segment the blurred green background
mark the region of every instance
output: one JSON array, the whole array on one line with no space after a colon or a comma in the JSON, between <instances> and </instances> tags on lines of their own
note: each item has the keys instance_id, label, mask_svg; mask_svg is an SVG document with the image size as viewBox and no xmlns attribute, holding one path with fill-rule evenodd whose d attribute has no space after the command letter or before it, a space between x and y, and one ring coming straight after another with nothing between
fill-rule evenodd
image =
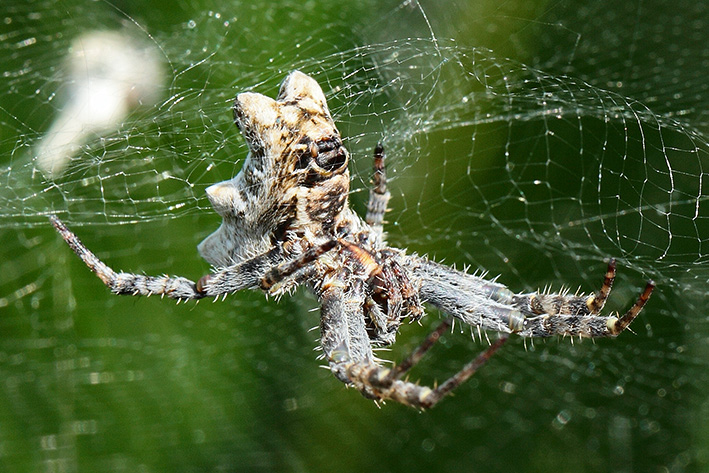
<instances>
[{"instance_id":1,"label":"blurred green background","mask_svg":"<svg viewBox=\"0 0 709 473\"><path fill-rule=\"evenodd\" d=\"M50 1L4 0L0 10L0 315L0 470L10 472L397 471L614 471L705 471L709 462L706 284L709 280L704 178L708 155L709 55L706 45L709 9L704 2L532 2L526 1L360 2ZM353 207L364 212L372 146L382 138L387 146L393 198L388 218L389 242L458 266L486 269L515 291L568 287L591 292L601 284L607 256L618 257L619 276L607 310L629 308L648 277L657 280L658 290L630 333L599 342L512 340L481 372L433 410L422 413L390 403L380 408L335 380L317 359L317 302L303 291L277 302L256 293L240 293L222 302L178 305L155 298L114 298L47 225L46 214L58 213L99 257L118 270L199 278L209 270L195 246L220 224L204 197L204 188L237 173L246 148L231 120L230 103L238 92L252 89L273 96L281 80L294 68L313 75L321 84L353 157ZM89 137L62 175L49 179L37 167L32 150L66 105L74 79L66 73L66 59L75 38L96 29L121 30L157 50L166 74L160 101L135 109L111 131ZM487 345L464 328L446 336L411 376L428 384L447 378ZM433 311L422 325L404 326L398 344L382 358L400 360L422 339L439 316Z\"/></svg>"}]
</instances>

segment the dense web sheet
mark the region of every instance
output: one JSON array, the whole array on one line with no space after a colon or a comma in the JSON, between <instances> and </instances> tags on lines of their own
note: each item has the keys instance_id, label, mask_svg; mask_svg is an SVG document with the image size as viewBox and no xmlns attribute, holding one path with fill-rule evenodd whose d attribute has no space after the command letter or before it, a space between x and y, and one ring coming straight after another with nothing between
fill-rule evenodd
<instances>
[{"instance_id":1,"label":"dense web sheet","mask_svg":"<svg viewBox=\"0 0 709 473\"><path fill-rule=\"evenodd\" d=\"M340 7L310 3L157 6L149 13L134 5L10 1L1 11L0 146L0 223L3 245L0 263L0 462L6 471L112 469L158 471L175 467L316 470L340 467L341 445L352 468L380 466L391 471L476 462L484 472L527 467L544 472L555 465L577 470L682 471L707 463L707 339L706 286L709 279L709 229L705 167L709 158L709 51L706 46L709 11L702 1L670 6L662 2L515 4L498 7L475 2L365 4ZM511 343L454 397L424 416L388 406L381 411L330 379L315 360L315 302L303 293L277 304L253 294L234 296L223 304L176 307L167 301L115 299L79 264L49 228L46 215L57 214L102 258L117 269L199 277L208 270L194 247L219 224L203 189L237 173L247 149L231 119L231 101L239 91L253 90L273 96L282 78L296 68L318 79L353 158L353 205L362 213L370 180L371 150L379 139L386 143L393 198L387 218L390 243L449 263L488 271L515 291L568 287L589 292L600 287L607 256L618 258L619 277L608 307L613 311L628 307L648 277L657 281L658 291L629 334L612 341ZM88 32L116 30L147 56L158 58L149 94L134 96L102 126L88 120L63 169L50 175L37 158L53 124L68 115L92 71L70 66ZM483 348L486 341L455 331L415 374L427 382L444 379ZM382 357L398 360L425 335L426 328L404 328L400 344Z\"/></svg>"}]
</instances>

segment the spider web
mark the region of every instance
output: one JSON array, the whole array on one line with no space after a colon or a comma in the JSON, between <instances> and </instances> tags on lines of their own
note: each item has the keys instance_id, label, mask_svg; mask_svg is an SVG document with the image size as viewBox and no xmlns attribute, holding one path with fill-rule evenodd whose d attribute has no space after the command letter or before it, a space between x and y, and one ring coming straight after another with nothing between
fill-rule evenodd
<instances>
[{"instance_id":1,"label":"spider web","mask_svg":"<svg viewBox=\"0 0 709 473\"><path fill-rule=\"evenodd\" d=\"M709 227L704 168L709 157L709 51L706 47L709 9L703 2L491 2L356 2L341 7L325 2L156 2L147 10L142 2L5 1L0 11L0 52L4 68L0 85L0 236L0 461L3 471L274 471L422 471L439 470L520 471L695 471L709 462L706 284L709 279ZM641 317L618 340L511 342L451 398L424 415L391 404L380 409L336 381L316 363L315 301L303 292L277 303L252 292L229 297L224 303L177 306L166 301L111 297L50 229L45 216L57 213L108 265L128 271L179 274L195 279L209 270L194 247L220 223L204 195L206 186L235 175L247 150L231 119L230 105L237 92L251 89L274 97L281 79L297 68L318 79L353 158L352 204L362 214L367 197L373 145L385 141L393 197L387 217L390 243L455 265L487 270L514 290L596 290L602 281L605 257L617 257L619 273L607 310L626 310L650 277L659 287ZM456 327L411 375L427 383L445 379L487 345L465 327ZM115 42L100 51L99 76L129 86L130 107L115 98L118 91L86 98L81 91L99 89L86 51L98 42L95 31L111 31L130 48L127 57L151 60L137 67L137 82L116 72L130 69ZM425 335L438 314L432 313L422 326L404 327L398 344L381 357L399 360ZM61 119L76 138L63 148L47 144ZM47 154L60 161L53 174L41 161Z\"/></svg>"}]
</instances>

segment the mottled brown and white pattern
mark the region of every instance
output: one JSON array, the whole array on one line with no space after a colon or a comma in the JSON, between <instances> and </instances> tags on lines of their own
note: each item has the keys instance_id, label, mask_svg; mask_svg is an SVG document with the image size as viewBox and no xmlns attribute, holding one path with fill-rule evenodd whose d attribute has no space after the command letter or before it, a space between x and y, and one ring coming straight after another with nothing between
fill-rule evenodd
<instances>
[{"instance_id":1,"label":"mottled brown and white pattern","mask_svg":"<svg viewBox=\"0 0 709 473\"><path fill-rule=\"evenodd\" d=\"M467 379L514 333L524 337L574 336L585 337L615 337L631 323L648 300L655 284L649 282L634 305L622 316L600 316L615 276L615 260L610 261L601 290L591 296L544 293L516 294L498 282L462 272L386 245L382 223L390 195L387 189L383 147L378 145L374 153L374 181L365 222L349 208L349 155L327 107L325 96L316 80L296 70L284 80L276 100L252 92L238 94L234 106L235 121L250 149L239 175L206 189L214 209L224 218L220 228L199 245L199 253L216 269L196 283L186 278L117 273L93 255L56 216L50 220L68 244L115 294L140 295L160 294L179 300L221 296L244 289L259 289L276 297L302 283L311 289L321 303L321 347L333 374L341 381L356 388L367 397L377 400L392 400L421 409L430 407ZM450 326L452 318L446 318L405 361L391 368L381 367L371 348L393 343L403 321L419 320L424 314L424 302L463 322L483 330L500 332L500 338L448 380L435 389L414 384L402 379Z\"/></svg>"}]
</instances>

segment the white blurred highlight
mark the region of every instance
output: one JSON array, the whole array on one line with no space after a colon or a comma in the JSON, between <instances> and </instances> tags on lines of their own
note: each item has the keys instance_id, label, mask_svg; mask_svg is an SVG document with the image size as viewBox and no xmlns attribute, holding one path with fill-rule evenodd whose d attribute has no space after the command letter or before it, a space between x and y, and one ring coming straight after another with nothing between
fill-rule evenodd
<instances>
[{"instance_id":1,"label":"white blurred highlight","mask_svg":"<svg viewBox=\"0 0 709 473\"><path fill-rule=\"evenodd\" d=\"M72 157L76 155L88 137L104 134L116 129L132 109L138 106L154 104L160 98L165 78L162 61L157 49L148 44L141 44L121 32L97 31L80 36L72 43L67 61L69 96L64 108L60 111L51 127L35 148L36 165L50 177L56 177L62 172Z\"/></svg>"}]
</instances>

